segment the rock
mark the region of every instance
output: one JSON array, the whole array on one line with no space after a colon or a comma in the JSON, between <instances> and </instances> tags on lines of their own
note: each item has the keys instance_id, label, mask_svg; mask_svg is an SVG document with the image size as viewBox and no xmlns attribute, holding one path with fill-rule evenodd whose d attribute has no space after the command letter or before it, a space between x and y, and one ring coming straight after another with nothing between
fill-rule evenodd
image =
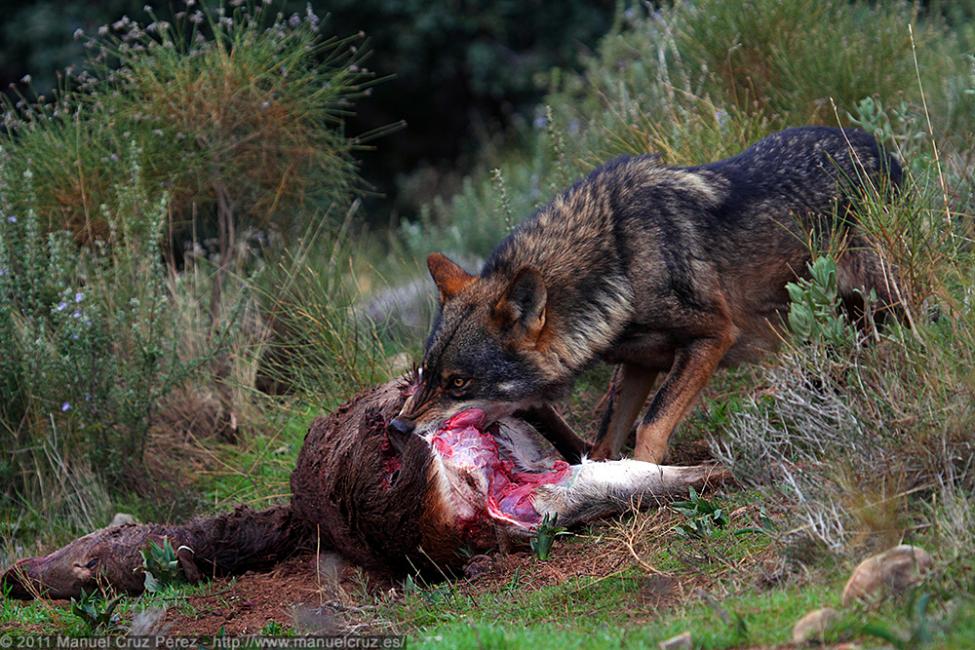
<instances>
[{"instance_id":1,"label":"rock","mask_svg":"<svg viewBox=\"0 0 975 650\"><path fill-rule=\"evenodd\" d=\"M842 602L845 607L858 600L877 601L892 592L899 592L920 581L925 573L931 569L933 564L931 556L921 548L908 545L899 545L881 553L870 557L860 563L854 570L843 591Z\"/></svg>"},{"instance_id":2,"label":"rock","mask_svg":"<svg viewBox=\"0 0 975 650\"><path fill-rule=\"evenodd\" d=\"M465 577L472 579L491 572L494 568L494 560L490 555L484 554L478 554L471 557L466 564L464 568L464 573Z\"/></svg>"},{"instance_id":3,"label":"rock","mask_svg":"<svg viewBox=\"0 0 975 650\"><path fill-rule=\"evenodd\" d=\"M839 616L838 612L832 608L827 607L810 611L796 622L793 628L792 637L793 644L803 644L811 642L822 642L825 634L830 627L835 623Z\"/></svg>"},{"instance_id":4,"label":"rock","mask_svg":"<svg viewBox=\"0 0 975 650\"><path fill-rule=\"evenodd\" d=\"M135 517L131 514L119 512L115 514L108 527L112 527L138 523Z\"/></svg>"},{"instance_id":5,"label":"rock","mask_svg":"<svg viewBox=\"0 0 975 650\"><path fill-rule=\"evenodd\" d=\"M693 648L691 633L689 632L685 632L662 642L658 644L660 650L689 650Z\"/></svg>"},{"instance_id":6,"label":"rock","mask_svg":"<svg viewBox=\"0 0 975 650\"><path fill-rule=\"evenodd\" d=\"M132 622L127 631L128 636L143 637L147 637L167 634L169 626L165 624L166 608L149 608L137 613L133 616Z\"/></svg>"},{"instance_id":7,"label":"rock","mask_svg":"<svg viewBox=\"0 0 975 650\"><path fill-rule=\"evenodd\" d=\"M386 358L386 363L390 376L394 377L405 374L413 367L413 359L407 352L400 352Z\"/></svg>"}]
</instances>

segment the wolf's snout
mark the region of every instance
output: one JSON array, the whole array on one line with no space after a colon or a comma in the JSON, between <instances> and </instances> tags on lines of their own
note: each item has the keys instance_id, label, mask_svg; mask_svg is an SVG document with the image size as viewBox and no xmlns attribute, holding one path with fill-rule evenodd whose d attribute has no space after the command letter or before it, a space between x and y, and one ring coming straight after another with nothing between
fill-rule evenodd
<instances>
[{"instance_id":1,"label":"wolf's snout","mask_svg":"<svg viewBox=\"0 0 975 650\"><path fill-rule=\"evenodd\" d=\"M396 417L391 420L388 425L390 432L406 435L411 434L415 429L415 423L412 421L403 417Z\"/></svg>"}]
</instances>

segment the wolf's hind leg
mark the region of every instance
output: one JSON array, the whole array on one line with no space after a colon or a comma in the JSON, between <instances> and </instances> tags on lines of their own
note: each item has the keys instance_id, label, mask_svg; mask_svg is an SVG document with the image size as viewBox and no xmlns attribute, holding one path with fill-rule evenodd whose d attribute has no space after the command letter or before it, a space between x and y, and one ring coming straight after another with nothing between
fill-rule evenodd
<instances>
[{"instance_id":1,"label":"wolf's hind leg","mask_svg":"<svg viewBox=\"0 0 975 650\"><path fill-rule=\"evenodd\" d=\"M868 243L854 240L850 248L837 261L837 284L841 299L849 317L861 331L872 335L865 313L864 297L873 289L878 301L873 307L873 321L882 326L890 316L905 324L906 320L905 311L900 301L900 292L895 271Z\"/></svg>"},{"instance_id":2,"label":"wolf's hind leg","mask_svg":"<svg viewBox=\"0 0 975 650\"><path fill-rule=\"evenodd\" d=\"M628 434L645 403L656 378L657 372L636 365L624 363L621 367L621 377L617 388L610 397L607 408L607 416L592 451L592 459L603 460L618 458Z\"/></svg>"},{"instance_id":3,"label":"wolf's hind leg","mask_svg":"<svg viewBox=\"0 0 975 650\"><path fill-rule=\"evenodd\" d=\"M700 487L725 481L732 477L728 471L720 467L702 465L681 467L659 465L626 459L617 461L588 462L572 467L572 475L561 482L539 486L534 496L534 507L539 514L558 514L558 523L568 526L612 513L625 511L634 502L653 503L653 498L684 494L690 486Z\"/></svg>"}]
</instances>

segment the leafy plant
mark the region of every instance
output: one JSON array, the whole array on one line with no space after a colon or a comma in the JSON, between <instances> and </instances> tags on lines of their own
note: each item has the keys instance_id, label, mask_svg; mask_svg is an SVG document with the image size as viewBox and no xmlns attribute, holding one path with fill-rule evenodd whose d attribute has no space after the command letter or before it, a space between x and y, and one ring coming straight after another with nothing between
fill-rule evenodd
<instances>
[{"instance_id":1,"label":"leafy plant","mask_svg":"<svg viewBox=\"0 0 975 650\"><path fill-rule=\"evenodd\" d=\"M674 527L677 534L683 537L690 537L702 539L711 535L715 529L725 528L729 524L729 519L722 509L709 500L702 498L694 487L689 487L689 500L673 502L670 507L688 519Z\"/></svg>"},{"instance_id":2,"label":"leafy plant","mask_svg":"<svg viewBox=\"0 0 975 650\"><path fill-rule=\"evenodd\" d=\"M259 636L270 637L278 637L289 636L292 631L288 629L278 621L270 620L261 629L258 634Z\"/></svg>"},{"instance_id":3,"label":"leafy plant","mask_svg":"<svg viewBox=\"0 0 975 650\"><path fill-rule=\"evenodd\" d=\"M168 538L164 537L160 545L151 539L147 547L140 549L140 553L143 559L144 585L147 592L154 593L166 586L183 582L185 578L179 565L177 554Z\"/></svg>"},{"instance_id":4,"label":"leafy plant","mask_svg":"<svg viewBox=\"0 0 975 650\"><path fill-rule=\"evenodd\" d=\"M835 346L849 345L854 333L849 323L839 312L840 304L837 281L837 271L835 261L828 257L818 257L808 265L811 277L788 283L786 287L791 301L788 316L788 323L793 333L802 341L821 341Z\"/></svg>"},{"instance_id":5,"label":"leafy plant","mask_svg":"<svg viewBox=\"0 0 975 650\"><path fill-rule=\"evenodd\" d=\"M79 599L71 599L71 613L83 621L89 632L105 632L119 629L120 617L115 611L124 596L118 596L110 600L105 599L97 590L90 593L83 591Z\"/></svg>"},{"instance_id":6,"label":"leafy plant","mask_svg":"<svg viewBox=\"0 0 975 650\"><path fill-rule=\"evenodd\" d=\"M551 549L557 536L567 534L565 528L557 526L558 517L557 513L546 513L544 516L535 533L530 540L530 546L537 559L541 561L545 561L549 558Z\"/></svg>"},{"instance_id":7,"label":"leafy plant","mask_svg":"<svg viewBox=\"0 0 975 650\"><path fill-rule=\"evenodd\" d=\"M4 488L31 497L47 465L61 472L85 458L98 477L114 488L131 481L142 466L145 444L158 401L189 373L197 359L183 365L173 341L176 330L169 289L159 250L168 205L167 194L151 194L146 188L138 147L131 146L123 158L129 172L121 175L112 200L99 208L107 232L94 246L80 249L66 231L46 233L39 212L31 200L23 212L13 213L10 186L0 187L0 350L0 436L13 438L4 448L22 450L13 458L14 480L4 482ZM47 182L28 169L17 191L30 193L31 189Z\"/></svg>"}]
</instances>

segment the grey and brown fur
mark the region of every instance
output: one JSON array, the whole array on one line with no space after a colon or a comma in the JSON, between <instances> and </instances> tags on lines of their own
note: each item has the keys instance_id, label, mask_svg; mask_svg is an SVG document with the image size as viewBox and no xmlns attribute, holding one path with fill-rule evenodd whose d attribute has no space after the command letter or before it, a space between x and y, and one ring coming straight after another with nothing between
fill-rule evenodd
<instances>
[{"instance_id":1,"label":"grey and brown fur","mask_svg":"<svg viewBox=\"0 0 975 650\"><path fill-rule=\"evenodd\" d=\"M427 263L440 292L441 309L431 330L421 368L423 385L392 424L403 431L475 405L498 417L517 409L529 409L557 426L552 440L572 458L585 451L585 445L559 422L550 402L564 396L581 372L599 359L621 366L607 419L591 452L597 460L617 457L659 374L666 374L637 427L635 458L658 463L665 456L669 436L717 367L754 360L775 347L788 302L786 284L807 273L811 241L836 230L847 233L848 251L838 260L840 289L844 301L855 311L861 291L875 290L884 311L897 302L879 259L856 228L856 202L870 192L895 189L902 175L898 162L882 152L874 139L861 130L808 127L786 130L762 139L735 157L695 167L665 167L653 156L622 157L596 169L516 228L492 253L478 276L472 275L440 254L431 255Z\"/></svg>"}]
</instances>

